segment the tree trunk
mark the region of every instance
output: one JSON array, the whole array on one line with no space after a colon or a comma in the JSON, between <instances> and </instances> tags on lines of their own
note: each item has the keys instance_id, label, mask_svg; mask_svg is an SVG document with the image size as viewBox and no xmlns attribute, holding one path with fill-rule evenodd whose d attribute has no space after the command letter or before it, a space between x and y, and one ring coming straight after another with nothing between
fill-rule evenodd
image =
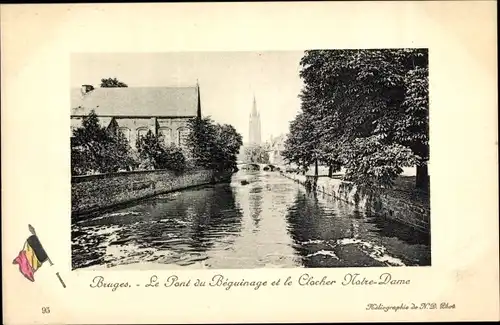
<instances>
[{"instance_id":1,"label":"tree trunk","mask_svg":"<svg viewBox=\"0 0 500 325\"><path fill-rule=\"evenodd\" d=\"M332 178L333 174L333 166L329 166L328 177L331 178Z\"/></svg>"},{"instance_id":2,"label":"tree trunk","mask_svg":"<svg viewBox=\"0 0 500 325\"><path fill-rule=\"evenodd\" d=\"M318 177L318 162L319 161L315 160L315 176Z\"/></svg>"},{"instance_id":3,"label":"tree trunk","mask_svg":"<svg viewBox=\"0 0 500 325\"><path fill-rule=\"evenodd\" d=\"M428 168L427 163L424 163L424 164L417 166L416 181L416 188L427 190L429 185L429 183Z\"/></svg>"}]
</instances>

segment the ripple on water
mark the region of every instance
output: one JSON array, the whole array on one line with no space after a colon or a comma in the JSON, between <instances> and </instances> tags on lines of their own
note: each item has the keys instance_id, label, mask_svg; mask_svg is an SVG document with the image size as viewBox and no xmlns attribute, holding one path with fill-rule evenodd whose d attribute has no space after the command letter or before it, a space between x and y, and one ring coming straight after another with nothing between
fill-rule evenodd
<instances>
[{"instance_id":1,"label":"ripple on water","mask_svg":"<svg viewBox=\"0 0 500 325\"><path fill-rule=\"evenodd\" d=\"M228 268L297 267L396 266L410 265L407 260L425 263L431 259L425 252L431 250L420 242L414 243L394 236L394 231L380 232L381 225L371 222L363 213L355 212L351 206L305 192L303 187L276 173L236 173L231 184L221 184L162 195L116 212L107 213L72 224L72 238L73 268L102 266L129 269L180 268ZM238 182L242 179L250 180L250 184L243 186Z\"/></svg>"},{"instance_id":2,"label":"ripple on water","mask_svg":"<svg viewBox=\"0 0 500 325\"><path fill-rule=\"evenodd\" d=\"M386 248L382 246L378 245L355 238L345 238L337 240L337 245L358 245L362 251L375 260L382 262L388 265L395 266L406 266L404 262L400 259L396 257L389 255Z\"/></svg>"},{"instance_id":3,"label":"ripple on water","mask_svg":"<svg viewBox=\"0 0 500 325\"><path fill-rule=\"evenodd\" d=\"M306 257L310 257L320 255L331 257L337 260L339 260L339 258L335 253L334 251L326 250L319 250L319 251L306 255Z\"/></svg>"}]
</instances>

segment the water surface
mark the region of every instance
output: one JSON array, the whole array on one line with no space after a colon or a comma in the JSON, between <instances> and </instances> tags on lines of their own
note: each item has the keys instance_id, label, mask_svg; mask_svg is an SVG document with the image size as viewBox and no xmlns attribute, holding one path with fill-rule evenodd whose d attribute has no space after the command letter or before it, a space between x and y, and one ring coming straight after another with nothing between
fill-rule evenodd
<instances>
[{"instance_id":1,"label":"water surface","mask_svg":"<svg viewBox=\"0 0 500 325\"><path fill-rule=\"evenodd\" d=\"M73 268L119 268L141 270L156 268L248 268L404 266L430 265L430 245L428 237L406 226L366 214L345 203L337 201L326 195L309 193L300 185L276 172L256 171L240 171L233 175L231 184L216 184L158 196L111 212L103 213L72 224L72 258ZM240 184L243 179L250 181L247 185Z\"/></svg>"}]
</instances>

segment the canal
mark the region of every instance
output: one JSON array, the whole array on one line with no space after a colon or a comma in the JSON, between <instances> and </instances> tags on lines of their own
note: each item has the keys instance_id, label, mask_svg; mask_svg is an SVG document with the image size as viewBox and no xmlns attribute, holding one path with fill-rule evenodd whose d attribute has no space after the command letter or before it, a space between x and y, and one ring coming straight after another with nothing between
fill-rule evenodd
<instances>
[{"instance_id":1,"label":"canal","mask_svg":"<svg viewBox=\"0 0 500 325\"><path fill-rule=\"evenodd\" d=\"M206 186L158 196L109 212L99 214L72 224L72 260L73 268L101 269L110 267L137 270L188 268L251 268L405 266L430 265L430 238L406 226L357 211L352 205L337 201L326 195L309 193L300 185L276 172L242 170L233 175L231 183ZM241 185L243 179L248 180L249 184Z\"/></svg>"}]
</instances>

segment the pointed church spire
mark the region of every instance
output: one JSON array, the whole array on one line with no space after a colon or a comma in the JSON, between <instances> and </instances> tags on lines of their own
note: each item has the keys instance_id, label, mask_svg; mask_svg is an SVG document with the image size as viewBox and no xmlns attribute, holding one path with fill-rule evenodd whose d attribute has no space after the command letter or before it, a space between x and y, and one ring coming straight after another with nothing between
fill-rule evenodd
<instances>
[{"instance_id":1,"label":"pointed church spire","mask_svg":"<svg viewBox=\"0 0 500 325\"><path fill-rule=\"evenodd\" d=\"M253 103L251 115L253 116L257 116L258 115L256 107L256 103L255 94L253 96Z\"/></svg>"},{"instance_id":2,"label":"pointed church spire","mask_svg":"<svg viewBox=\"0 0 500 325\"><path fill-rule=\"evenodd\" d=\"M200 90L199 83L198 79L196 79L197 97L198 97L197 108L197 117L200 118L201 118L201 105Z\"/></svg>"},{"instance_id":3,"label":"pointed church spire","mask_svg":"<svg viewBox=\"0 0 500 325\"><path fill-rule=\"evenodd\" d=\"M249 133L250 143L253 144L260 144L261 142L261 129L260 116L258 112L256 107L256 103L255 94L253 96L253 104L249 122Z\"/></svg>"}]
</instances>

